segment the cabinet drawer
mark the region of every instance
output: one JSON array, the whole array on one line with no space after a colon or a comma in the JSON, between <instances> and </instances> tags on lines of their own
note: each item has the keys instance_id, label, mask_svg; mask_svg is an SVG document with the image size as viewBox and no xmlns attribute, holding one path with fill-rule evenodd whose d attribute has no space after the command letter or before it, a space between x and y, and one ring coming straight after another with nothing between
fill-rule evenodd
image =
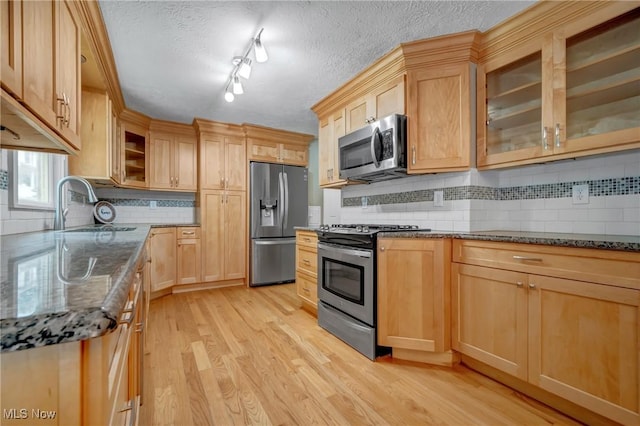
<instances>
[{"instance_id":1,"label":"cabinet drawer","mask_svg":"<svg viewBox=\"0 0 640 426\"><path fill-rule=\"evenodd\" d=\"M317 278L304 273L298 271L296 275L296 282L297 292L298 296L313 304L313 305L317 305Z\"/></svg>"},{"instance_id":2,"label":"cabinet drawer","mask_svg":"<svg viewBox=\"0 0 640 426\"><path fill-rule=\"evenodd\" d=\"M640 253L595 249L559 247L532 244L512 243L466 240L454 240L453 261L456 262L556 277L640 289Z\"/></svg>"},{"instance_id":3,"label":"cabinet drawer","mask_svg":"<svg viewBox=\"0 0 640 426\"><path fill-rule=\"evenodd\" d=\"M190 238L190 239L195 238L200 238L200 227L178 227L177 230L177 239Z\"/></svg>"},{"instance_id":4,"label":"cabinet drawer","mask_svg":"<svg viewBox=\"0 0 640 426\"><path fill-rule=\"evenodd\" d=\"M315 249L317 249L317 243L318 239L316 233L312 231L297 231L296 236L296 244L299 246L303 246Z\"/></svg>"},{"instance_id":5,"label":"cabinet drawer","mask_svg":"<svg viewBox=\"0 0 640 426\"><path fill-rule=\"evenodd\" d=\"M301 271L313 276L317 276L317 254L316 250L312 251L302 247L298 247L296 255L296 268Z\"/></svg>"}]
</instances>

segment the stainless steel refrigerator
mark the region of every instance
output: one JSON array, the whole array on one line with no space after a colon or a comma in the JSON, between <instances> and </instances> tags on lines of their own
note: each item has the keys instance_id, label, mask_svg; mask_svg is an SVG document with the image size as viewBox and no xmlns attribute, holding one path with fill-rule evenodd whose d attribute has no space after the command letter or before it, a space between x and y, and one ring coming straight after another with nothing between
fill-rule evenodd
<instances>
[{"instance_id":1,"label":"stainless steel refrigerator","mask_svg":"<svg viewBox=\"0 0 640 426\"><path fill-rule=\"evenodd\" d=\"M295 226L307 226L308 214L308 180L307 169L303 167L268 163L252 162L250 169L250 191L251 201L250 208L251 254L250 286L256 286L279 283L291 282L295 280Z\"/></svg>"}]
</instances>

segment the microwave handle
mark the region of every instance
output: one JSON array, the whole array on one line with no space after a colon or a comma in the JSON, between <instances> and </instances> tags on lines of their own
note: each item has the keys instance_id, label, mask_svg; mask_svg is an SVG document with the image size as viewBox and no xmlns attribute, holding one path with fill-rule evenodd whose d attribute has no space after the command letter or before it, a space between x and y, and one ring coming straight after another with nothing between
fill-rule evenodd
<instances>
[{"instance_id":1,"label":"microwave handle","mask_svg":"<svg viewBox=\"0 0 640 426\"><path fill-rule=\"evenodd\" d=\"M370 147L371 151L371 154L375 167L378 168L380 167L380 162L378 159L376 152L376 143L380 143L381 142L380 137L380 132L378 127L375 127L372 134L371 139Z\"/></svg>"}]
</instances>

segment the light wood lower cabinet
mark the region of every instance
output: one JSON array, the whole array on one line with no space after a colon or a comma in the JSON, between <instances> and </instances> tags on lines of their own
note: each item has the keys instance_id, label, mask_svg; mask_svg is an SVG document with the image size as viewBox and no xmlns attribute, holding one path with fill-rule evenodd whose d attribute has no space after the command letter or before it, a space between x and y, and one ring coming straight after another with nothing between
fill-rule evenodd
<instances>
[{"instance_id":1,"label":"light wood lower cabinet","mask_svg":"<svg viewBox=\"0 0 640 426\"><path fill-rule=\"evenodd\" d=\"M142 398L144 338L148 296L147 290L144 285L145 263L141 261L129 291L128 299L119 318L117 328L103 336L76 342L64 343L0 354L2 417L2 425L36 424L59 425L130 425L137 424L139 408Z\"/></svg>"},{"instance_id":2,"label":"light wood lower cabinet","mask_svg":"<svg viewBox=\"0 0 640 426\"><path fill-rule=\"evenodd\" d=\"M454 241L454 262L452 267L453 331L453 348L483 363L605 417L624 424L638 424L640 420L640 315L640 256L636 253L471 241ZM587 413L580 419L590 423L595 420ZM483 257L486 264L500 267L478 266Z\"/></svg>"},{"instance_id":3,"label":"light wood lower cabinet","mask_svg":"<svg viewBox=\"0 0 640 426\"><path fill-rule=\"evenodd\" d=\"M151 229L150 236L150 254L151 266L150 270L151 280L151 290L155 292L161 290L169 288L176 284L176 227L168 227L166 228L157 228Z\"/></svg>"},{"instance_id":4,"label":"light wood lower cabinet","mask_svg":"<svg viewBox=\"0 0 640 426\"><path fill-rule=\"evenodd\" d=\"M192 284L200 282L201 260L201 252L200 231L200 227L177 227L177 284Z\"/></svg>"},{"instance_id":5,"label":"light wood lower cabinet","mask_svg":"<svg viewBox=\"0 0 640 426\"><path fill-rule=\"evenodd\" d=\"M246 199L246 191L229 191L208 190L200 192L202 215L201 219L202 233L202 282L212 282L230 280L243 280L246 275Z\"/></svg>"},{"instance_id":6,"label":"light wood lower cabinet","mask_svg":"<svg viewBox=\"0 0 640 426\"><path fill-rule=\"evenodd\" d=\"M450 275L451 241L447 239L413 239L379 238L378 243L378 314L377 331L379 345L392 347L393 357L418 361L450 365L453 361L453 355L450 350Z\"/></svg>"},{"instance_id":7,"label":"light wood lower cabinet","mask_svg":"<svg viewBox=\"0 0 640 426\"><path fill-rule=\"evenodd\" d=\"M297 294L303 303L303 307L313 312L317 312L317 235L315 231L297 230L296 233L296 288Z\"/></svg>"}]
</instances>

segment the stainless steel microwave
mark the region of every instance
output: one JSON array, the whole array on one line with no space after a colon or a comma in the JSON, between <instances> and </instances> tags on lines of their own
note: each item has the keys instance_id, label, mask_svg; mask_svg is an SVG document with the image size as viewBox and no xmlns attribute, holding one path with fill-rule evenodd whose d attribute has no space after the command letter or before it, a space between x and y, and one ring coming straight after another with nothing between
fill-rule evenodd
<instances>
[{"instance_id":1,"label":"stainless steel microwave","mask_svg":"<svg viewBox=\"0 0 640 426\"><path fill-rule=\"evenodd\" d=\"M394 178L406 175L407 116L398 114L394 114L370 123L364 127L339 138L339 175L341 179L366 181L370 182Z\"/></svg>"}]
</instances>

